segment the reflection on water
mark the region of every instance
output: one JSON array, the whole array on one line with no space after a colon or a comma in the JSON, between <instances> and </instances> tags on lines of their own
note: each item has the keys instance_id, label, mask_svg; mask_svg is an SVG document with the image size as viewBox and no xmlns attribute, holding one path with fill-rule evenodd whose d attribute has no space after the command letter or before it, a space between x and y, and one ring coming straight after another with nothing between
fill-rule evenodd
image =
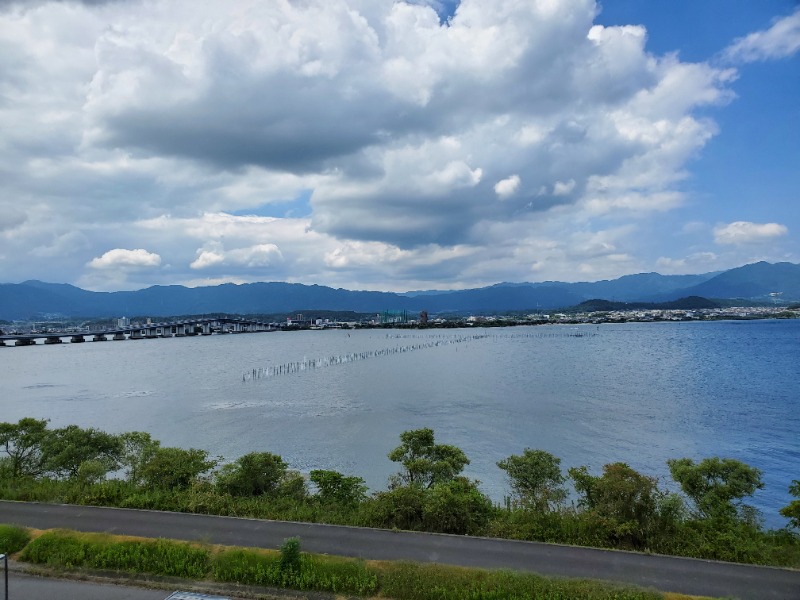
<instances>
[{"instance_id":1,"label":"reflection on water","mask_svg":"<svg viewBox=\"0 0 800 600\"><path fill-rule=\"evenodd\" d=\"M15 420L24 416L51 419L53 427L73 423L113 431L145 430L166 444L203 448L230 459L253 450L276 451L296 469L328 468L363 476L374 490L384 487L395 466L385 457L405 429L433 427L440 442L461 446L472 460L468 470L498 502L507 491L497 461L526 447L545 449L560 457L564 467L586 464L596 472L607 462L623 461L668 483L667 458L719 456L738 458L764 470L767 487L757 498L770 526L784 524L776 510L788 502L788 487L800 458L800 418L795 384L800 378L800 323L789 321L669 323L442 331L325 331L237 335L0 349L4 388L0 404L0 420ZM290 363L353 355L372 358L243 382L242 373ZM414 346L415 351L385 351Z\"/></svg>"}]
</instances>

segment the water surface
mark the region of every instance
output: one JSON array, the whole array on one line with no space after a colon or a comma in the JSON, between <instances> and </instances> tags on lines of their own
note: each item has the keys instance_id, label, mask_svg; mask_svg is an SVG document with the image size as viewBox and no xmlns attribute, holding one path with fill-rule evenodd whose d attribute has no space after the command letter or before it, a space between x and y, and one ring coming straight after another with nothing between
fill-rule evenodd
<instances>
[{"instance_id":1,"label":"water surface","mask_svg":"<svg viewBox=\"0 0 800 600\"><path fill-rule=\"evenodd\" d=\"M667 458L720 456L740 459L763 470L766 488L755 497L770 527L786 524L776 511L790 500L787 488L792 479L800 478L800 419L796 386L800 378L800 321L757 321L753 322L667 323L415 331L393 330L278 332L257 334L0 348L3 393L0 399L0 421L14 421L25 416L50 419L53 427L74 423L114 432L144 430L168 445L202 448L230 460L253 450L276 452L300 472L322 467L362 476L373 489L382 489L396 466L386 458L404 429L433 427L438 441L462 447L471 460L467 474L480 480L482 488L499 502L508 489L496 462L527 447L546 449L562 459L562 467L587 465L596 473L608 462L623 461L668 483ZM253 381L242 381L253 369L394 348L408 351ZM414 350L409 347L436 341L461 341Z\"/></svg>"}]
</instances>

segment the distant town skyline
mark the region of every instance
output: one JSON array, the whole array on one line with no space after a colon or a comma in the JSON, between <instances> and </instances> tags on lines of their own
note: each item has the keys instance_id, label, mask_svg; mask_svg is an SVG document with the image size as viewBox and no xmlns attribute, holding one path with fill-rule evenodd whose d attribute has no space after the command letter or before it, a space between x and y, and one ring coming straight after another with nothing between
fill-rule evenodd
<instances>
[{"instance_id":1,"label":"distant town skyline","mask_svg":"<svg viewBox=\"0 0 800 600\"><path fill-rule=\"evenodd\" d=\"M634 273L691 274L719 271L758 261L800 263L800 164L800 8L795 0L732 1L728 0L517 0L475 1L311 0L301 3L75 0L0 1L0 283L35 279L102 291L138 289L152 285L212 285L225 282L284 281L346 288L394 291L473 288L504 281L597 281Z\"/></svg>"}]
</instances>

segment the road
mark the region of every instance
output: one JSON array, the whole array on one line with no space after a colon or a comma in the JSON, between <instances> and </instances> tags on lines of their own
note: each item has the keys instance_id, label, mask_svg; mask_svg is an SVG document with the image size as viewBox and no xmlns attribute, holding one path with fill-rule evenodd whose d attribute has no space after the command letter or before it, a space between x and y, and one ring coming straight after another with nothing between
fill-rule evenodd
<instances>
[{"instance_id":1,"label":"road","mask_svg":"<svg viewBox=\"0 0 800 600\"><path fill-rule=\"evenodd\" d=\"M92 599L113 600L163 600L170 595L170 591L148 589L119 585L80 581L67 580L45 577L39 577L17 572L12 572L9 578L9 600L88 600ZM0 597L4 592L0 591Z\"/></svg>"},{"instance_id":2,"label":"road","mask_svg":"<svg viewBox=\"0 0 800 600\"><path fill-rule=\"evenodd\" d=\"M381 560L409 560L475 567L515 569L565 577L602 579L652 587L660 590L697 595L734 597L743 600L800 600L800 571L729 563L529 542L446 535L405 532L338 526L138 510L0 501L0 523L8 523L43 529L61 527L84 531L166 538L250 547L277 548L288 537L299 536L303 551Z\"/></svg>"}]
</instances>

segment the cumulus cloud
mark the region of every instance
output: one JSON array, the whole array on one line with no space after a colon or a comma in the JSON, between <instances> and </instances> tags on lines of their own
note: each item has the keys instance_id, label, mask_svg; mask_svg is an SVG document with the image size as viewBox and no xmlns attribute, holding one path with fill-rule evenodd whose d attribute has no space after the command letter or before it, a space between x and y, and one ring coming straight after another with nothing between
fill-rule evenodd
<instances>
[{"instance_id":1,"label":"cumulus cloud","mask_svg":"<svg viewBox=\"0 0 800 600\"><path fill-rule=\"evenodd\" d=\"M769 242L788 233L787 227L781 224L775 223L764 223L762 224L742 221L738 221L727 224L721 225L714 228L714 239L717 244L728 245L733 245L759 243Z\"/></svg>"},{"instance_id":2,"label":"cumulus cloud","mask_svg":"<svg viewBox=\"0 0 800 600\"><path fill-rule=\"evenodd\" d=\"M161 264L161 257L157 254L149 252L143 249L136 249L132 250L117 248L106 252L101 256L95 258L87 265L94 269L141 268L156 267Z\"/></svg>"},{"instance_id":3,"label":"cumulus cloud","mask_svg":"<svg viewBox=\"0 0 800 600\"><path fill-rule=\"evenodd\" d=\"M498 197L505 199L512 196L518 192L521 182L521 178L517 175L512 175L497 182L494 187L494 190Z\"/></svg>"},{"instance_id":4,"label":"cumulus cloud","mask_svg":"<svg viewBox=\"0 0 800 600\"><path fill-rule=\"evenodd\" d=\"M212 249L198 249L197 258L189 265L191 269L206 269L222 265L246 267L250 269L257 267L268 267L283 261L283 257L278 247L274 244L259 244L253 246L226 251L218 244Z\"/></svg>"},{"instance_id":5,"label":"cumulus cloud","mask_svg":"<svg viewBox=\"0 0 800 600\"><path fill-rule=\"evenodd\" d=\"M611 277L639 267L631 222L684 205L688 164L718 131L697 109L728 103L735 72L709 63L685 63L674 54L659 56L648 51L645 27L595 25L599 4L593 0L541 0L453 1L319 0L244 3L155 0L147 2L41 2L0 11L0 146L2 272L9 278L68 279L107 289L124 270L126 286L160 283L277 280L389 289L476 285L529 278ZM776 23L767 38L790 39ZM759 47L790 47L760 41Z\"/></svg>"},{"instance_id":6,"label":"cumulus cloud","mask_svg":"<svg viewBox=\"0 0 800 600\"><path fill-rule=\"evenodd\" d=\"M742 62L746 63L783 58L793 55L800 49L800 9L796 9L794 13L775 21L769 29L755 32L737 40L726 49L723 54L726 59L732 62Z\"/></svg>"}]
</instances>

